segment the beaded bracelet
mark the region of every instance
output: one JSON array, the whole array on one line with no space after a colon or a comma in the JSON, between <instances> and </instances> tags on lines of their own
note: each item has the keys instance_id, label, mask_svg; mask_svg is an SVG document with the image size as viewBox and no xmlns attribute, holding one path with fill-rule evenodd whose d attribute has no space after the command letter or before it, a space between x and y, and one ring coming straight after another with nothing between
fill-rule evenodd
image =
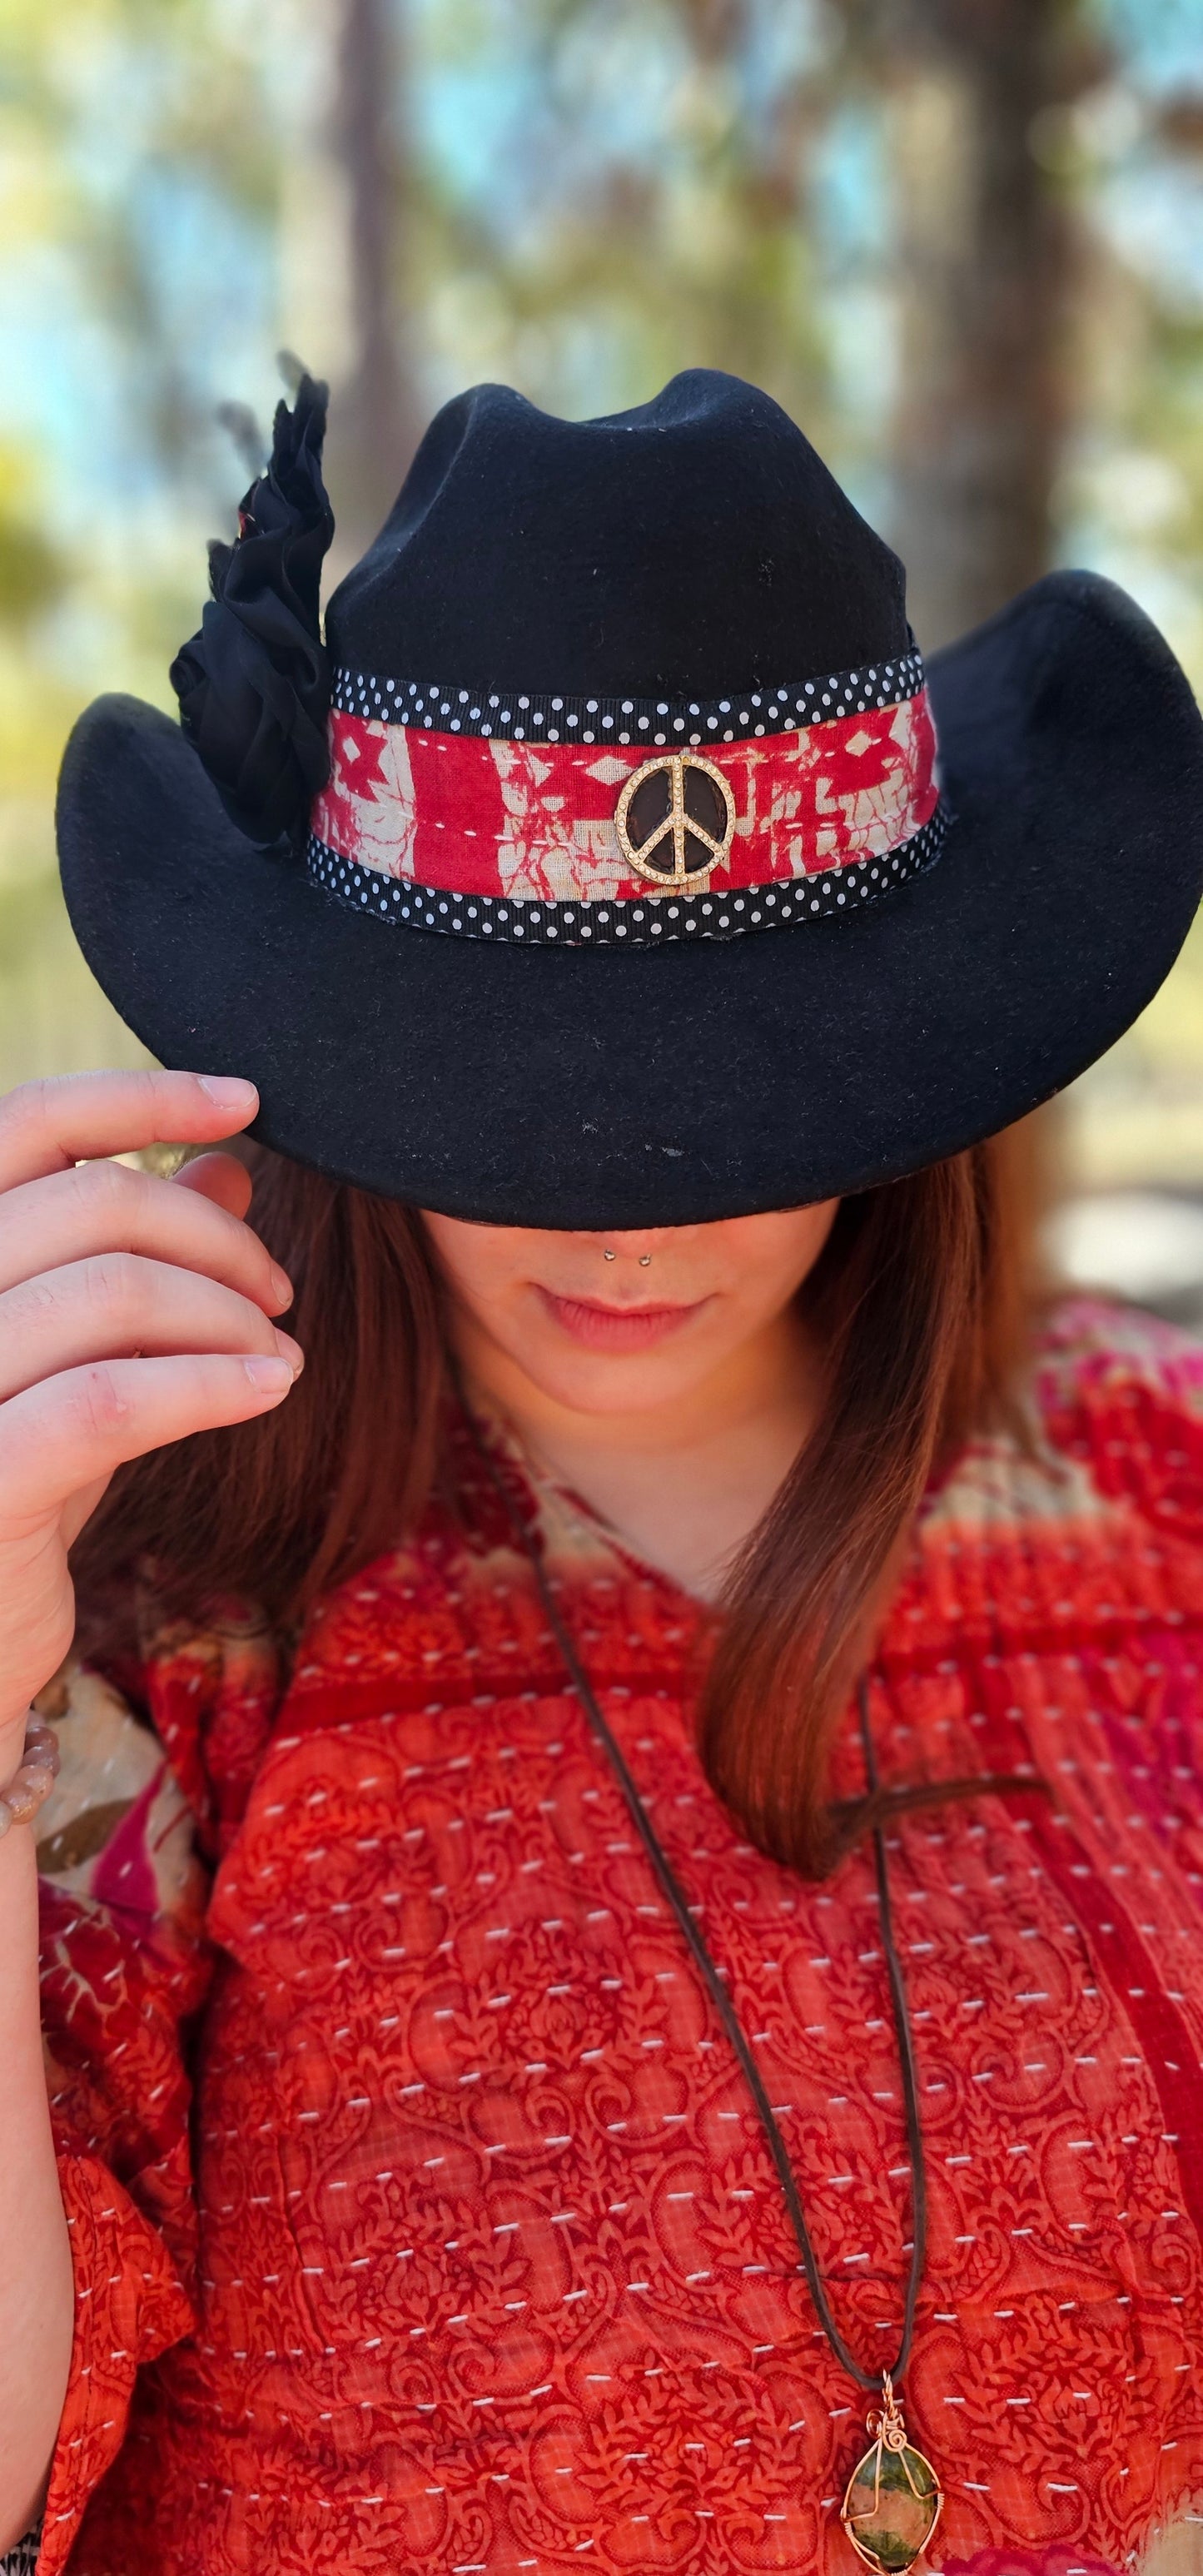
<instances>
[{"instance_id":1,"label":"beaded bracelet","mask_svg":"<svg viewBox=\"0 0 1203 2576\"><path fill-rule=\"evenodd\" d=\"M31 1822L49 1795L60 1767L58 1739L52 1729L31 1712L27 1724L22 1760L0 1798L0 1839L14 1824Z\"/></svg>"}]
</instances>

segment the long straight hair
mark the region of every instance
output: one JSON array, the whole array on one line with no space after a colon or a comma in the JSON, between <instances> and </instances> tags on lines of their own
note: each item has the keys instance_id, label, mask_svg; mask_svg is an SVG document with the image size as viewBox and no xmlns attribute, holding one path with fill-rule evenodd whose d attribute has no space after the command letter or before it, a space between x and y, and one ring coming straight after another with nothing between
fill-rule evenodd
<instances>
[{"instance_id":1,"label":"long straight hair","mask_svg":"<svg viewBox=\"0 0 1203 2576\"><path fill-rule=\"evenodd\" d=\"M916 1175L845 1200L800 1298L821 1358L821 1397L813 1434L734 1567L699 1713L699 1750L714 1788L762 1848L812 1877L830 1868L851 1835L826 1795L830 1741L901 1545L932 1472L973 1434L1008 1414L1024 1343L1035 1191L1030 1136L1015 1129ZM74 1565L84 1608L100 1619L131 1567L150 1557L175 1604L199 1612L218 1595L251 1594L278 1623L294 1626L314 1600L413 1530L437 1482L450 1476L445 1437L449 1384L443 1291L420 1215L252 1148L252 1222L297 1286L290 1324L306 1351L306 1370L285 1406L253 1422L184 1440L123 1470L77 1545Z\"/></svg>"}]
</instances>

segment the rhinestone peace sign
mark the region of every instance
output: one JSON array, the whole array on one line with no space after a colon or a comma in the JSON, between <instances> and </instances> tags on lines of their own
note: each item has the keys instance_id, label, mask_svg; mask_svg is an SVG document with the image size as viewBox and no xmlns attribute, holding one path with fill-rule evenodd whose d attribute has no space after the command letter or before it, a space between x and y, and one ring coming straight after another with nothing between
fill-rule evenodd
<instances>
[{"instance_id":1,"label":"rhinestone peace sign","mask_svg":"<svg viewBox=\"0 0 1203 2576\"><path fill-rule=\"evenodd\" d=\"M666 753L643 763L625 783L615 812L615 828L624 857L637 876L657 887L690 894L707 889L713 872L729 853L735 827L736 806L729 782L715 763L695 753Z\"/></svg>"}]
</instances>

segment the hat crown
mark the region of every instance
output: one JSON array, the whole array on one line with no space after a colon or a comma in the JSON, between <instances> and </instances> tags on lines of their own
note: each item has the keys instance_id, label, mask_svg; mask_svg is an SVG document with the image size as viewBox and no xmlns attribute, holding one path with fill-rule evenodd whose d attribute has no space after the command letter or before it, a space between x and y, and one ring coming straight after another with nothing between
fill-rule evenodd
<instances>
[{"instance_id":1,"label":"hat crown","mask_svg":"<svg viewBox=\"0 0 1203 2576\"><path fill-rule=\"evenodd\" d=\"M481 385L445 405L427 431L385 527L330 600L325 629L334 663L402 683L429 678L481 688L713 695L904 655L908 643L903 566L855 509L801 431L769 396L729 375L697 368L678 375L649 404L582 423L557 419L505 386Z\"/></svg>"}]
</instances>

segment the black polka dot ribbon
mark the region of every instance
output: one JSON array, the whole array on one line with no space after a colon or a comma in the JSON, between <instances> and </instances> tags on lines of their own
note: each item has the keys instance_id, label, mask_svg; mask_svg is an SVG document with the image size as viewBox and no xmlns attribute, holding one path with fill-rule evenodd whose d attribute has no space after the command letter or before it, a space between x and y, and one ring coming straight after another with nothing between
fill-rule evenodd
<instances>
[{"instance_id":1,"label":"black polka dot ribbon","mask_svg":"<svg viewBox=\"0 0 1203 2576\"><path fill-rule=\"evenodd\" d=\"M707 699L606 697L473 689L334 669L331 705L341 713L437 732L528 741L694 746L751 739L885 709L917 694L924 686L923 658L916 648L890 662L865 664L854 670Z\"/></svg>"},{"instance_id":2,"label":"black polka dot ribbon","mask_svg":"<svg viewBox=\"0 0 1203 2576\"><path fill-rule=\"evenodd\" d=\"M726 938L850 913L921 873L938 859L950 817L942 802L922 829L893 852L766 885L729 892L714 890L687 898L673 893L599 902L515 900L425 887L349 860L311 834L307 868L313 881L348 907L397 928L527 944L648 946L690 938Z\"/></svg>"}]
</instances>

